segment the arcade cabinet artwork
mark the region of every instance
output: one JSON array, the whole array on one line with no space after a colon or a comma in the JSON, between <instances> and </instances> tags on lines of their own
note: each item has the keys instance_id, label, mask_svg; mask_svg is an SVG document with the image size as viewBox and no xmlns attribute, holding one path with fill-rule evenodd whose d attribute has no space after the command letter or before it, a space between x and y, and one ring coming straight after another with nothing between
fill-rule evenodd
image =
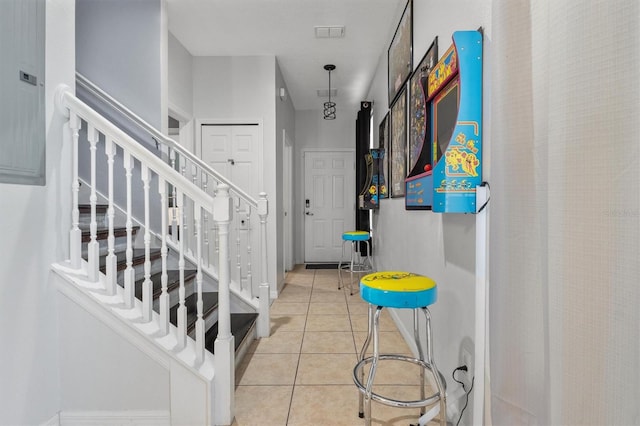
<instances>
[{"instance_id":1,"label":"arcade cabinet artwork","mask_svg":"<svg viewBox=\"0 0 640 426\"><path fill-rule=\"evenodd\" d=\"M367 173L364 186L361 191L358 198L358 207L361 209L379 209L379 198L386 198L387 194L386 185L384 181L384 177L381 172L382 170L382 159L384 155L384 150L378 149L370 149L369 153L365 154L366 169Z\"/></svg>"},{"instance_id":2,"label":"arcade cabinet artwork","mask_svg":"<svg viewBox=\"0 0 640 426\"><path fill-rule=\"evenodd\" d=\"M434 67L438 59L437 36L410 78L409 85L410 96L409 105L408 175L405 181L406 188L405 205L406 210L423 209L431 209L433 197L432 152L430 140L431 130L431 122L430 111L427 107L427 81L429 73Z\"/></svg>"},{"instance_id":3,"label":"arcade cabinet artwork","mask_svg":"<svg viewBox=\"0 0 640 426\"><path fill-rule=\"evenodd\" d=\"M427 99L431 105L432 129L431 127L433 168L433 211L441 213L476 213L476 186L482 183L482 31L458 31L453 33L453 44L444 55L428 76Z\"/></svg>"}]
</instances>

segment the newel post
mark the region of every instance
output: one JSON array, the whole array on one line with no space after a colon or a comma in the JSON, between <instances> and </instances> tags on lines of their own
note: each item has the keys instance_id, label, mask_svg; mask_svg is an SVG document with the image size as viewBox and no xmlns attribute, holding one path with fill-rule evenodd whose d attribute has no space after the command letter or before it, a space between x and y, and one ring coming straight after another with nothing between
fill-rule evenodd
<instances>
[{"instance_id":1,"label":"newel post","mask_svg":"<svg viewBox=\"0 0 640 426\"><path fill-rule=\"evenodd\" d=\"M261 282L259 286L259 306L257 330L258 337L269 337L270 333L270 291L267 274L267 226L268 204L266 192L260 192L258 202L258 215L260 219L260 237L261 271Z\"/></svg>"},{"instance_id":2,"label":"newel post","mask_svg":"<svg viewBox=\"0 0 640 426\"><path fill-rule=\"evenodd\" d=\"M218 335L214 344L215 364L215 424L224 425L231 424L234 418L235 408L234 388L235 384L235 352L234 337L231 333L230 318L230 265L229 242L229 228L233 212L233 204L229 194L229 186L221 183L217 188L213 203L213 219L218 229L219 241L218 266L218 310L219 314L218 323Z\"/></svg>"}]
</instances>

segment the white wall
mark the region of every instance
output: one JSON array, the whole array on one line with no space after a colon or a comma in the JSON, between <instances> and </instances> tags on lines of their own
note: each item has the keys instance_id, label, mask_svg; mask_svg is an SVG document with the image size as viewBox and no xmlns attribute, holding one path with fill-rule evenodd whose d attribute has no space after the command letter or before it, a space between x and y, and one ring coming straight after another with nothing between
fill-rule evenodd
<instances>
[{"instance_id":1,"label":"white wall","mask_svg":"<svg viewBox=\"0 0 640 426\"><path fill-rule=\"evenodd\" d=\"M110 328L82 307L60 292L57 296L59 312L59 341L63 351L60 358L61 404L60 410L67 413L86 412L170 411L170 378L168 369L137 348L119 333ZM103 363L96 363L95 360L107 360Z\"/></svg>"},{"instance_id":2,"label":"white wall","mask_svg":"<svg viewBox=\"0 0 640 426\"><path fill-rule=\"evenodd\" d=\"M373 225L375 262L378 270L404 270L431 276L438 284L438 301L431 309L435 343L435 359L450 388L457 384L450 379L453 369L460 365L459 354L463 339L474 339L475 231L475 219L474 215L438 214L427 211L405 211L404 198L381 200L380 210L374 213ZM451 34L458 30L475 30L482 25L485 31L484 52L487 59L491 50L491 0L474 1L470 0L458 0L442 2L420 0L413 2L413 60L414 66L419 62L435 37L438 36L440 56L444 53L452 43ZM380 60L368 97L374 104L374 140L378 141L378 127L388 110L387 89L387 60L385 51ZM491 140L490 115L488 96L491 88L490 67L485 60L484 75L484 144ZM409 312L399 310L401 325L407 329L412 330L412 318ZM488 162L485 162L485 180L489 178ZM466 422L470 419L470 408L465 411ZM402 12L400 8L397 13L397 21ZM388 37L389 44L393 34Z\"/></svg>"},{"instance_id":3,"label":"white wall","mask_svg":"<svg viewBox=\"0 0 640 426\"><path fill-rule=\"evenodd\" d=\"M282 258L277 259L278 249L278 235L276 215L281 207L277 206L278 192L282 189L277 183L277 174L278 164L282 164L282 159L277 152L277 145L281 138L276 137L276 61L274 56L253 56L249 57L193 57L193 114L195 119L239 119L252 121L261 120L263 124L263 169L262 176L255 176L264 186L259 190L266 192L269 200L269 214L267 226L268 279L273 293L277 290L278 276L282 276Z\"/></svg>"},{"instance_id":4,"label":"white wall","mask_svg":"<svg viewBox=\"0 0 640 426\"><path fill-rule=\"evenodd\" d=\"M295 180L293 189L295 201L293 208L294 218L294 264L304 263L304 178L304 163L303 154L305 150L355 150L355 123L357 115L357 110L349 110L341 109L338 97L336 101L338 109L335 120L323 120L322 99L318 98L319 109L296 111L295 120L294 174Z\"/></svg>"},{"instance_id":5,"label":"white wall","mask_svg":"<svg viewBox=\"0 0 640 426\"><path fill-rule=\"evenodd\" d=\"M291 140L295 135L295 112L291 98L288 94L288 89L277 60L276 62L275 84L276 126L276 138L275 142L276 154L276 185L277 191L275 195L276 200L275 207L272 211L271 220L276 222L276 231L280 242L277 246L277 281L279 291L284 282L284 277L285 273L283 265L284 249L284 243L283 239L284 231L284 209L283 194L284 190L283 171L284 170L283 163L284 156L283 147L283 129ZM279 94L280 88L284 88L286 94L284 100L280 99Z\"/></svg>"},{"instance_id":6,"label":"white wall","mask_svg":"<svg viewBox=\"0 0 640 426\"><path fill-rule=\"evenodd\" d=\"M59 387L57 313L55 302L55 290L49 283L49 264L68 257L68 231L70 227L70 149L62 144L62 120L53 110L53 92L60 82L73 87L75 79L74 32L74 0L47 0L46 5L46 127L47 131L46 154L46 186L24 186L0 184L2 199L0 206L0 232L3 240L0 260L0 340L2 347L0 356L0 424L37 424L50 420L57 412L60 405Z\"/></svg>"},{"instance_id":7,"label":"white wall","mask_svg":"<svg viewBox=\"0 0 640 426\"><path fill-rule=\"evenodd\" d=\"M169 108L173 109L190 118L193 117L193 58L183 45L169 32L168 39L168 100Z\"/></svg>"},{"instance_id":8,"label":"white wall","mask_svg":"<svg viewBox=\"0 0 640 426\"><path fill-rule=\"evenodd\" d=\"M78 36L76 48L77 70L154 127L161 130L163 121L161 72L162 68L161 43L163 23L161 0L111 0L107 1L77 0L77 14L76 21Z\"/></svg>"}]
</instances>

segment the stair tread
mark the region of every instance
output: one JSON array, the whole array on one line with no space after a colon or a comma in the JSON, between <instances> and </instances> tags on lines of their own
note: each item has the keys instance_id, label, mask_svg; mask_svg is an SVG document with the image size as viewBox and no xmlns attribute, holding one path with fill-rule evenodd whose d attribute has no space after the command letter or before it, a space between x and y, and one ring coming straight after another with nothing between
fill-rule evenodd
<instances>
[{"instance_id":1,"label":"stair tread","mask_svg":"<svg viewBox=\"0 0 640 426\"><path fill-rule=\"evenodd\" d=\"M180 286L180 270L167 270L167 291L169 292ZM162 271L149 276L153 284L153 299L158 298L162 292L162 285L161 281L162 275ZM135 295L138 299L142 300L142 285L145 279L138 279L135 284ZM184 270L184 278L185 284L195 278L197 271L195 270Z\"/></svg>"},{"instance_id":2,"label":"stair tread","mask_svg":"<svg viewBox=\"0 0 640 426\"><path fill-rule=\"evenodd\" d=\"M134 266L142 264L145 262L145 249L133 249L133 254L132 261ZM126 249L125 251L117 252L115 253L117 260L117 270L124 270L126 267ZM155 260L161 257L161 250L158 248L151 248L150 251L150 260ZM100 256L99 261L99 266L101 272L105 273L106 267L106 256Z\"/></svg>"},{"instance_id":3,"label":"stair tread","mask_svg":"<svg viewBox=\"0 0 640 426\"><path fill-rule=\"evenodd\" d=\"M235 349L236 351L240 345L258 317L258 313L231 313L231 333L234 335ZM205 333L205 348L214 354L214 344L218 334L218 323L216 323Z\"/></svg>"},{"instance_id":4,"label":"stair tread","mask_svg":"<svg viewBox=\"0 0 640 426\"><path fill-rule=\"evenodd\" d=\"M109 228L104 226L98 226L96 232L96 240L104 240L108 238L109 234ZM90 227L81 226L80 228L82 232L82 242L85 243L90 241ZM125 226L118 226L114 228L114 237L119 237L126 236L127 230ZM132 226L132 234L135 235L139 230L141 226Z\"/></svg>"},{"instance_id":5,"label":"stair tread","mask_svg":"<svg viewBox=\"0 0 640 426\"><path fill-rule=\"evenodd\" d=\"M79 204L78 207L80 213L91 213L91 204ZM96 207L96 213L100 213L101 214L106 213L108 209L108 205L106 204L97 204Z\"/></svg>"},{"instance_id":6,"label":"stair tread","mask_svg":"<svg viewBox=\"0 0 640 426\"><path fill-rule=\"evenodd\" d=\"M197 293L195 293L185 298L185 306L187 310L187 334L195 327L195 323L197 319ZM203 318L205 318L213 312L218 306L218 292L202 292L203 306ZM177 327L177 311L179 307L179 303L170 308L170 322Z\"/></svg>"}]
</instances>

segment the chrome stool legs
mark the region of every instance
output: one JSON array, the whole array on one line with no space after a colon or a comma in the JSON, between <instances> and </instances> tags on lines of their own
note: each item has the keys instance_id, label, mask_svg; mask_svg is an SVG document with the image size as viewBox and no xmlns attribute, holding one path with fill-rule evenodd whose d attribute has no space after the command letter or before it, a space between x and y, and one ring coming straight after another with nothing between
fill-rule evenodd
<instances>
[{"instance_id":1,"label":"chrome stool legs","mask_svg":"<svg viewBox=\"0 0 640 426\"><path fill-rule=\"evenodd\" d=\"M446 383L437 368L433 357L431 323L430 313L427 307L414 309L414 336L419 353L419 358L402 355L390 354L379 354L379 322L382 306L375 307L370 303L368 313L369 331L367 337L359 354L358 361L353 371L353 378L359 392L359 416L365 419L365 426L371 426L371 404L372 400L389 406L407 408L420 408L420 415L424 414L427 406L439 402L440 424L446 426ZM421 367L421 392L419 400L407 401L397 400L380 395L373 392L373 384L379 360L391 360L411 362ZM418 309L424 313L426 321L426 359L422 349L418 324ZM429 397L425 396L425 373L426 369L432 374L438 391ZM364 372L363 367L367 364L371 364L366 383L364 381ZM373 340L373 354L369 357L364 357L371 342Z\"/></svg>"},{"instance_id":2,"label":"chrome stool legs","mask_svg":"<svg viewBox=\"0 0 640 426\"><path fill-rule=\"evenodd\" d=\"M344 287L348 287L352 296L354 293L354 287L359 281L362 274L373 272L373 266L371 258L371 252L370 245L368 240L361 241L355 240L343 240L342 251L342 255L338 267L339 280L338 289L342 289ZM344 263L345 255L345 247L346 243L351 243L350 261ZM360 242L365 243L367 255L363 257L360 252L359 247ZM345 286L343 274L343 273L349 272L349 282ZM354 283L354 272L357 275Z\"/></svg>"}]
</instances>

